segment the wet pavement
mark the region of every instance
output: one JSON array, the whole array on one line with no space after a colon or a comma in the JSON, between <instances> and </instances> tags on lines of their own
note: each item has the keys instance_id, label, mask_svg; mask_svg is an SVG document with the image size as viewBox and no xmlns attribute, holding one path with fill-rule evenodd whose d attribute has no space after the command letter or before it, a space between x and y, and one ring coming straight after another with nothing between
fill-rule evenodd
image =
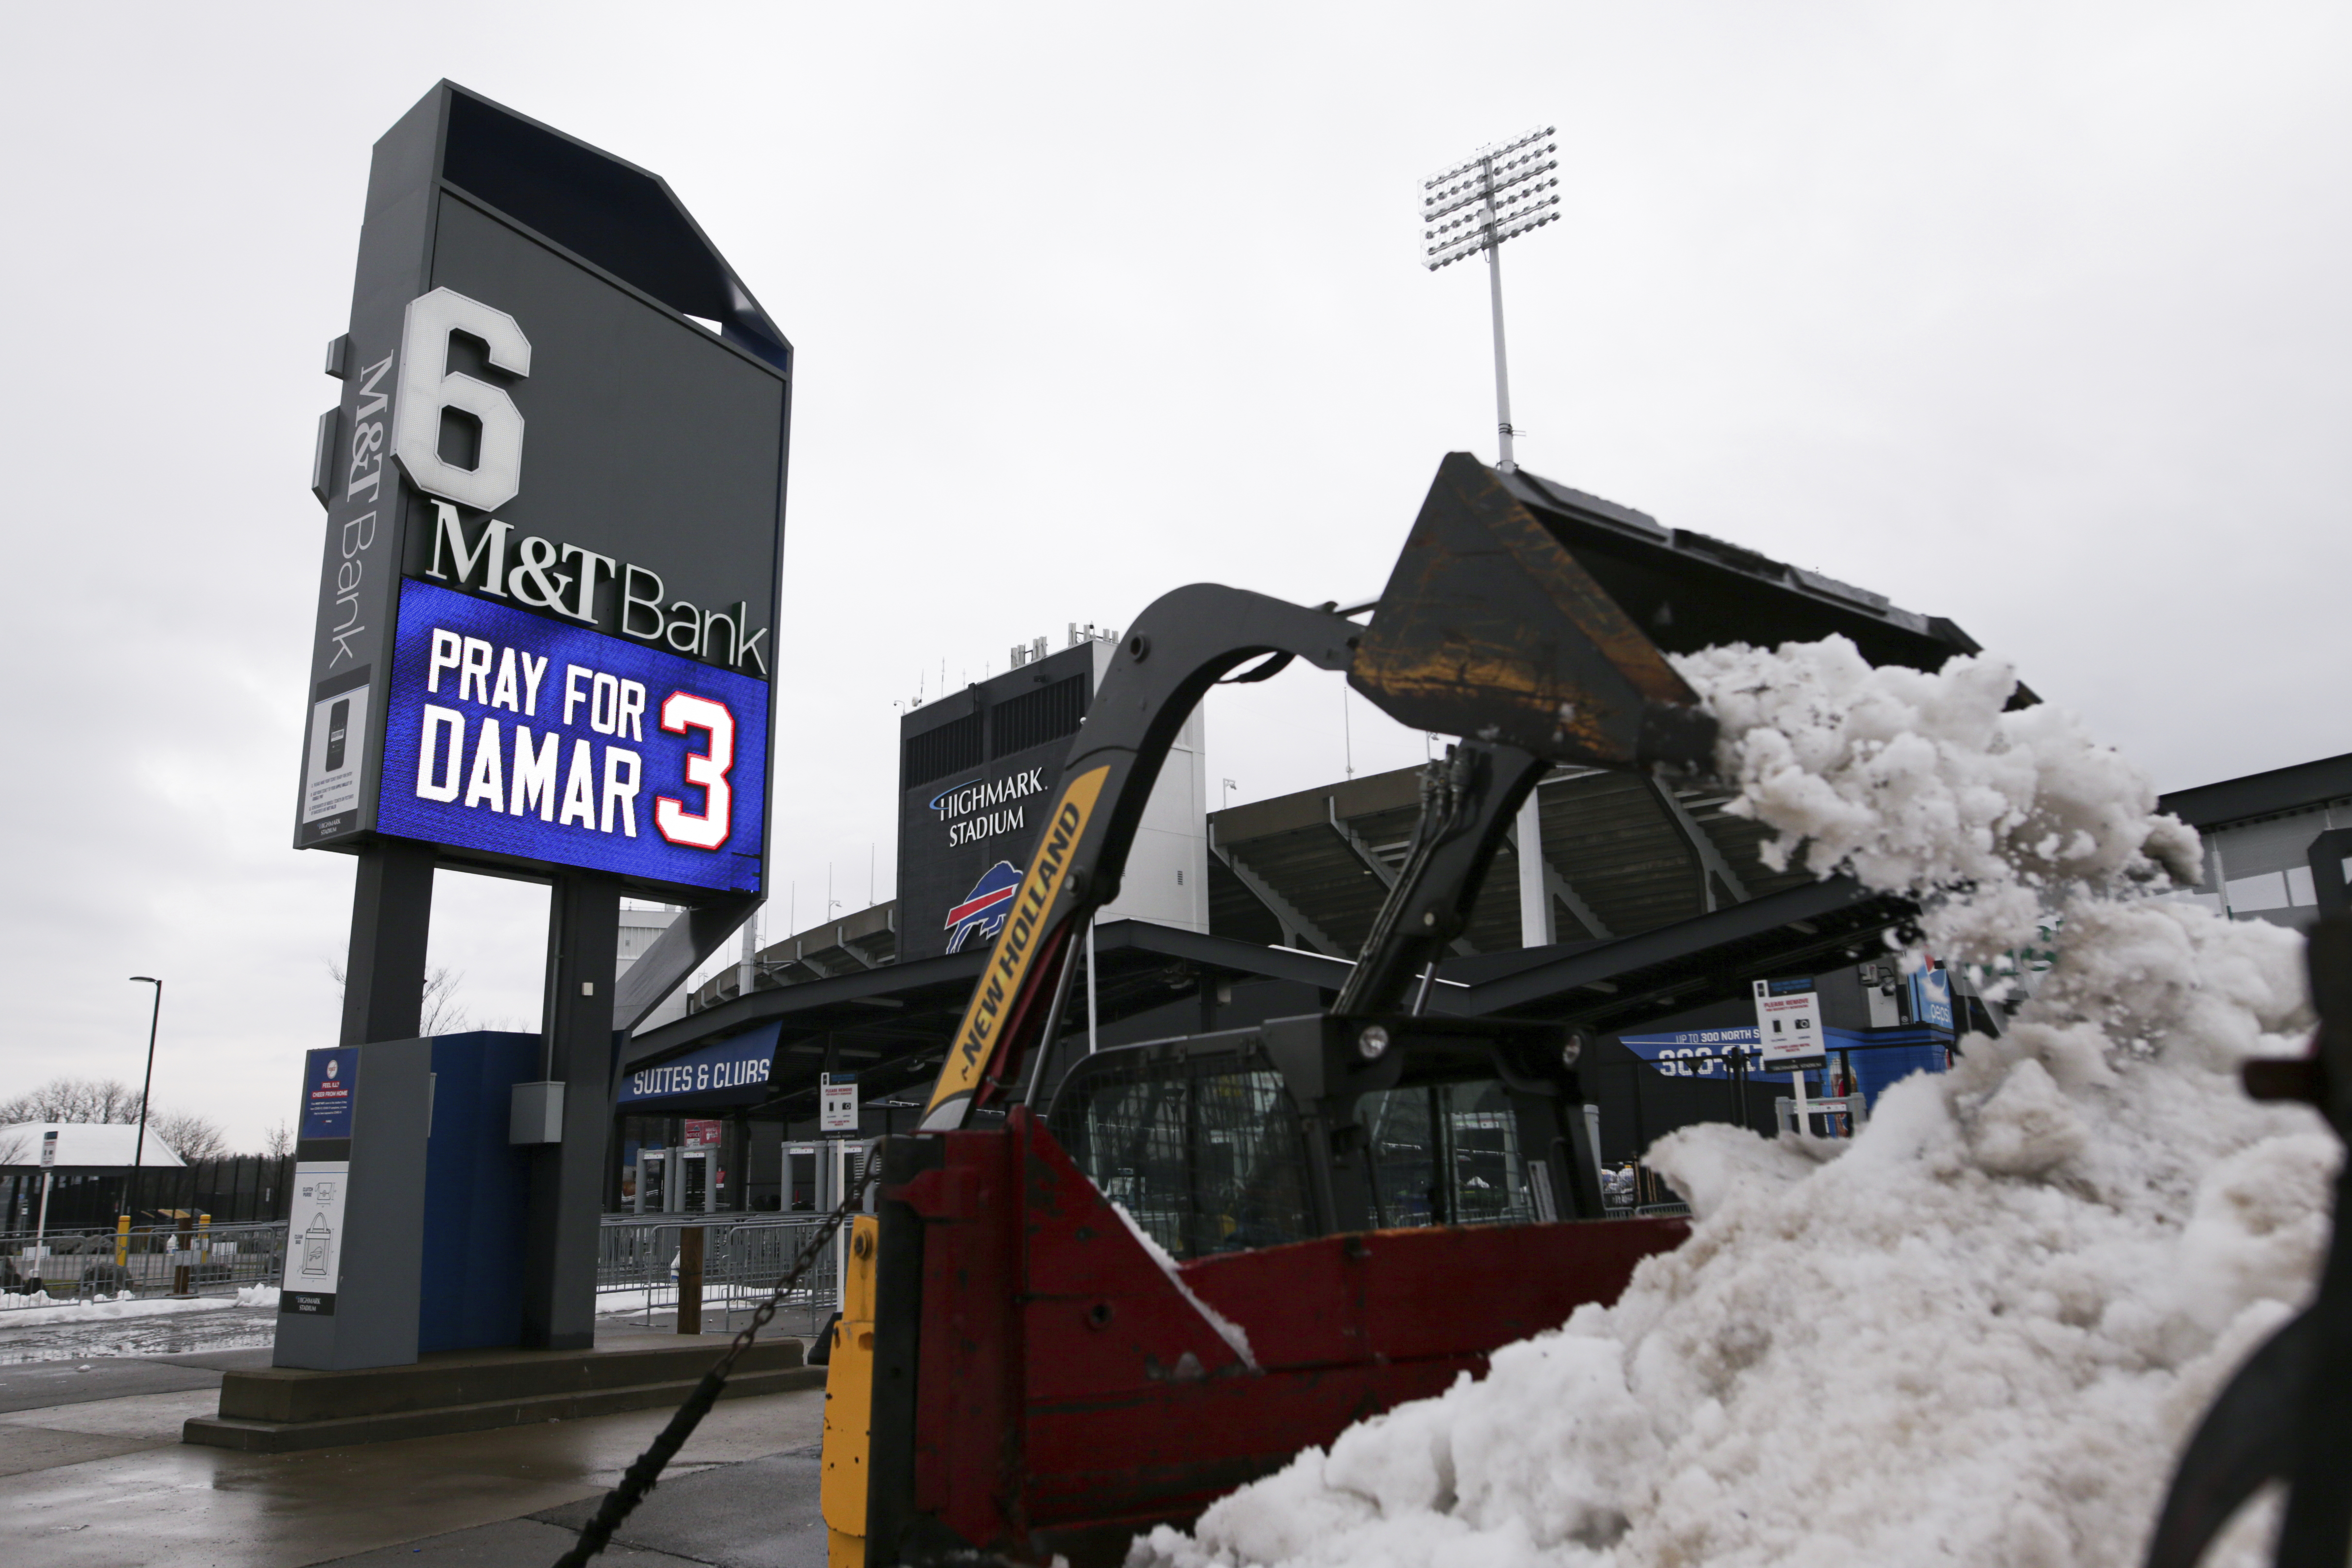
<instances>
[{"instance_id":1,"label":"wet pavement","mask_svg":"<svg viewBox=\"0 0 2352 1568\"><path fill-rule=\"evenodd\" d=\"M280 1455L248 1454L179 1443L180 1422L215 1410L224 1369L268 1363L267 1349L76 1363L47 1361L0 1368L0 1516L8 1519L6 1561L30 1568L299 1568L307 1564L551 1564L572 1544L600 1498L670 1416L660 1409L499 1430ZM600 1562L616 1564L704 1563L721 1568L819 1568L825 1536L817 1514L817 1458L824 1396L814 1389L719 1403Z\"/></svg>"},{"instance_id":2,"label":"wet pavement","mask_svg":"<svg viewBox=\"0 0 2352 1568\"><path fill-rule=\"evenodd\" d=\"M218 1390L224 1371L267 1366L271 1352L267 1347L153 1359L55 1359L0 1369L0 1414L144 1394L197 1390ZM5 1451L0 1451L0 1463L5 1462Z\"/></svg>"}]
</instances>

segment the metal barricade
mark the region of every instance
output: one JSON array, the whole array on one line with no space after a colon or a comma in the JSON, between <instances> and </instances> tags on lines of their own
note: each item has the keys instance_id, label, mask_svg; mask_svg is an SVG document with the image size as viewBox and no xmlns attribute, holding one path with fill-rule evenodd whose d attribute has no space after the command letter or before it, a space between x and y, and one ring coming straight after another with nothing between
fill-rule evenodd
<instances>
[{"instance_id":1,"label":"metal barricade","mask_svg":"<svg viewBox=\"0 0 2352 1568\"><path fill-rule=\"evenodd\" d=\"M732 1330L737 1313L747 1314L763 1301L821 1221L818 1216L770 1215L679 1216L610 1215L604 1220L600 1235L597 1277L598 1314L634 1314L649 1326L656 1312L675 1312L678 1305L680 1233L690 1226L705 1231L704 1271L701 1296L705 1324ZM780 1308L775 1322L783 1332L814 1337L835 1310L838 1300L835 1248L824 1248Z\"/></svg>"},{"instance_id":2,"label":"metal barricade","mask_svg":"<svg viewBox=\"0 0 2352 1568\"><path fill-rule=\"evenodd\" d=\"M283 1276L288 1227L284 1221L232 1225L117 1228L50 1229L37 1241L32 1233L0 1235L0 1312L80 1301L160 1298L229 1296L256 1285L278 1286Z\"/></svg>"}]
</instances>

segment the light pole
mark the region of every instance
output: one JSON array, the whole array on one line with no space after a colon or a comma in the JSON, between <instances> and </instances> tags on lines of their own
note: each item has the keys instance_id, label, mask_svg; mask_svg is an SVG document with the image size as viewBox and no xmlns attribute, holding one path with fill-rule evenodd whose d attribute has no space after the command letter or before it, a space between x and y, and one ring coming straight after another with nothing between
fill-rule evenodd
<instances>
[{"instance_id":1,"label":"light pole","mask_svg":"<svg viewBox=\"0 0 2352 1568\"><path fill-rule=\"evenodd\" d=\"M152 1008L151 1012L151 1032L141 1100L138 1132L135 1142L133 1164L125 1184L121 1215L129 1216L133 1188L143 1160L143 1134L147 1119L163 984L160 979L145 976L131 976L131 982L149 984L154 987Z\"/></svg>"},{"instance_id":2,"label":"light pole","mask_svg":"<svg viewBox=\"0 0 2352 1568\"><path fill-rule=\"evenodd\" d=\"M1558 218L1557 178L1545 178L1558 168L1553 127L1547 126L1486 151L1423 182L1424 264L1432 271L1483 251L1488 258L1498 426L1499 471L1515 472L1514 429L1510 416L1499 261L1500 245Z\"/></svg>"}]
</instances>

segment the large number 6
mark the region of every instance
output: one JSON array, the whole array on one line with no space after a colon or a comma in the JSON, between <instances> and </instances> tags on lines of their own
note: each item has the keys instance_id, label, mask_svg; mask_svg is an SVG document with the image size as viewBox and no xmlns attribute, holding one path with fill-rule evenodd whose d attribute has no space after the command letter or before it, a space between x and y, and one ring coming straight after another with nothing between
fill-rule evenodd
<instances>
[{"instance_id":1,"label":"large number 6","mask_svg":"<svg viewBox=\"0 0 2352 1568\"><path fill-rule=\"evenodd\" d=\"M398 403L394 412L393 452L415 484L426 492L488 511L518 494L524 420L507 392L472 376L446 369L450 333L461 331L486 342L488 364L520 377L530 374L531 347L512 316L443 287L410 301L404 317ZM442 427L447 409L473 416L482 426L478 462L471 470L452 466L439 456Z\"/></svg>"},{"instance_id":2,"label":"large number 6","mask_svg":"<svg viewBox=\"0 0 2352 1568\"><path fill-rule=\"evenodd\" d=\"M694 728L706 731L709 742L707 754L688 753L685 760L685 781L706 791L704 812L698 815L688 811L681 800L667 796L656 797L654 815L656 826L667 842L714 851L727 841L731 826L731 790L725 778L731 765L735 722L730 710L719 702L677 691L665 700L660 711L661 731L682 734Z\"/></svg>"}]
</instances>

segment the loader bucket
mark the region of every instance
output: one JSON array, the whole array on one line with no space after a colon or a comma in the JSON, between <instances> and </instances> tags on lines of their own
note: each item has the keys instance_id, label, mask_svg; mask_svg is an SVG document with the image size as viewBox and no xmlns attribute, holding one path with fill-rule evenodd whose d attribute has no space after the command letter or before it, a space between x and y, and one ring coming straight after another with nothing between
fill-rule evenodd
<instances>
[{"instance_id":1,"label":"loader bucket","mask_svg":"<svg viewBox=\"0 0 2352 1568\"><path fill-rule=\"evenodd\" d=\"M1706 772L1711 763L1717 724L1656 646L1495 472L1465 453L1444 458L1352 663L1349 682L1384 711L1412 728L1508 743L1556 762L1601 766L1661 764Z\"/></svg>"},{"instance_id":2,"label":"loader bucket","mask_svg":"<svg viewBox=\"0 0 2352 1568\"><path fill-rule=\"evenodd\" d=\"M1219 1495L1284 1467L1303 1448L1330 1443L1351 1423L1485 1373L1493 1351L1562 1323L1581 1305L1616 1300L1643 1258L1680 1245L1689 1226L1668 1219L1411 1228L1334 1236L1178 1263L1154 1252L1035 1117L1017 1107L1002 1128L897 1138L883 1144L866 1536L835 1543L834 1567L1066 1561L1075 1568L1118 1568L1135 1536L1162 1523L1187 1526Z\"/></svg>"}]
</instances>

